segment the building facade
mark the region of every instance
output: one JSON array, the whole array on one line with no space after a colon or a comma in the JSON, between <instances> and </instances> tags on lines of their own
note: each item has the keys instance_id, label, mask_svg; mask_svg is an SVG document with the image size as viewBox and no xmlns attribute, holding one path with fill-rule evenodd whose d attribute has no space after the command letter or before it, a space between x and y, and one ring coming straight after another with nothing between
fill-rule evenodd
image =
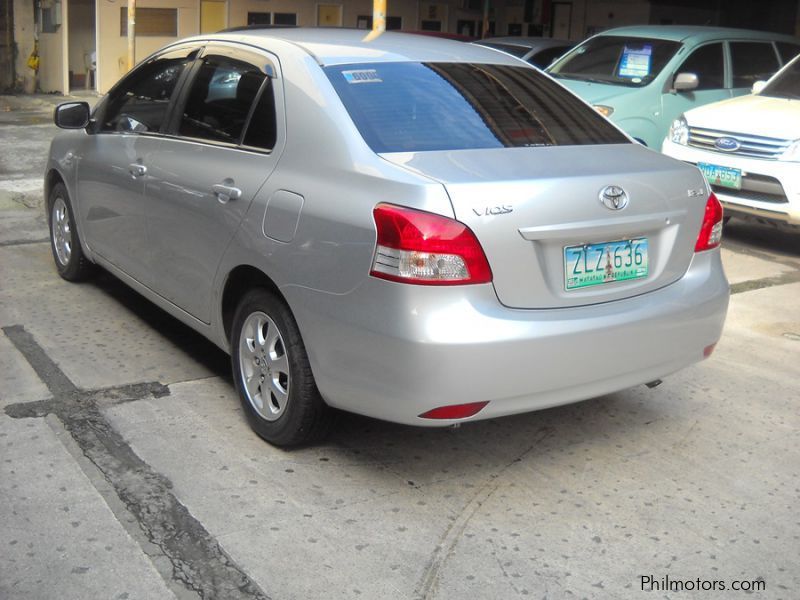
<instances>
[{"instance_id":1,"label":"building facade","mask_svg":"<svg viewBox=\"0 0 800 600\"><path fill-rule=\"evenodd\" d=\"M0 47L0 89L64 93L87 89L105 92L128 70L127 39L127 8L125 0L0 0L0 20L4 33ZM633 24L710 24L746 27L791 33L800 31L798 0L571 0L489 0L489 33L496 35L531 35L579 40L608 28ZM137 0L135 60L139 61L170 41L197 34L243 25L281 25L371 28L372 0L345 0L322 2L315 0ZM387 28L408 31L438 31L473 38L482 36L485 0L388 0ZM31 57L38 56L38 71L31 68Z\"/></svg>"}]
</instances>

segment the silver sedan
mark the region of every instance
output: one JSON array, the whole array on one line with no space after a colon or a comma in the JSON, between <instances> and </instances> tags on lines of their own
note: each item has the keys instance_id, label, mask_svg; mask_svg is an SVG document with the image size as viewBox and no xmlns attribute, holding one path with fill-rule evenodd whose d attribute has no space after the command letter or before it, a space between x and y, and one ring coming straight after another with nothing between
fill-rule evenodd
<instances>
[{"instance_id":1,"label":"silver sedan","mask_svg":"<svg viewBox=\"0 0 800 600\"><path fill-rule=\"evenodd\" d=\"M365 42L360 31L276 29L200 36L172 44L143 61L102 99L91 114L84 102L59 105L54 119L65 131L53 139L45 177L54 261L64 280L83 279L99 265L231 354L235 384L248 419L257 433L275 445L309 443L329 431L336 408L411 425L440 426L513 414L581 400L658 380L709 355L721 334L730 291L720 263L721 207L697 169L643 148L546 75L508 55L477 46L393 32Z\"/></svg>"}]
</instances>

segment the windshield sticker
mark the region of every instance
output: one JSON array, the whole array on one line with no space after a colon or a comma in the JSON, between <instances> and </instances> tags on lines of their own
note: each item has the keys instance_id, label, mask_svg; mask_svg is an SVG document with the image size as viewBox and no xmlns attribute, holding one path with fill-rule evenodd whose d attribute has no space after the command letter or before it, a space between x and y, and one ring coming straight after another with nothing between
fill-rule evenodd
<instances>
[{"instance_id":1,"label":"windshield sticker","mask_svg":"<svg viewBox=\"0 0 800 600\"><path fill-rule=\"evenodd\" d=\"M632 78L642 78L650 76L652 50L652 46L647 44L640 47L630 47L626 45L623 50L623 54L621 59L618 73L619 77Z\"/></svg>"},{"instance_id":2,"label":"windshield sticker","mask_svg":"<svg viewBox=\"0 0 800 600\"><path fill-rule=\"evenodd\" d=\"M347 82L351 84L368 83L381 83L383 80L378 75L377 71L373 69L366 70L358 70L342 71L342 74Z\"/></svg>"}]
</instances>

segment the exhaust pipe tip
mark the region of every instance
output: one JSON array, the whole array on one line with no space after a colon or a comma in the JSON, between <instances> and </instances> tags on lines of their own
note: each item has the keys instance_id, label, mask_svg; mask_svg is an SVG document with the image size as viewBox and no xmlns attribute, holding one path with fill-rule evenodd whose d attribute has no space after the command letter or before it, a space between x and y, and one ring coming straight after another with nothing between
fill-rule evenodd
<instances>
[{"instance_id":1,"label":"exhaust pipe tip","mask_svg":"<svg viewBox=\"0 0 800 600\"><path fill-rule=\"evenodd\" d=\"M654 388L658 386L662 383L662 379L657 379L652 381L645 384L650 389Z\"/></svg>"}]
</instances>

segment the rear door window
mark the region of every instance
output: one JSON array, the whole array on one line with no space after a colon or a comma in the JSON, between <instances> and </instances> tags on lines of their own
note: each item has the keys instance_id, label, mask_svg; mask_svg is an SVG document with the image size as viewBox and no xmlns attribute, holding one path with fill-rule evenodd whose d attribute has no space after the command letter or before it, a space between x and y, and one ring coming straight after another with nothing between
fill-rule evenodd
<instances>
[{"instance_id":1,"label":"rear door window","mask_svg":"<svg viewBox=\"0 0 800 600\"><path fill-rule=\"evenodd\" d=\"M328 66L325 71L363 138L375 152L407 152L462 149L622 143L630 141L623 134L588 106L535 69L515 66L459 63L425 63L403 62Z\"/></svg>"},{"instance_id":2,"label":"rear door window","mask_svg":"<svg viewBox=\"0 0 800 600\"><path fill-rule=\"evenodd\" d=\"M180 118L179 135L197 139L235 144L239 143L253 108L268 78L264 71L253 64L230 57L211 53L203 57L197 73L193 80Z\"/></svg>"},{"instance_id":3,"label":"rear door window","mask_svg":"<svg viewBox=\"0 0 800 600\"><path fill-rule=\"evenodd\" d=\"M772 44L768 42L730 42L733 77L733 88L750 88L757 81L767 81L779 68L778 58Z\"/></svg>"},{"instance_id":4,"label":"rear door window","mask_svg":"<svg viewBox=\"0 0 800 600\"><path fill-rule=\"evenodd\" d=\"M698 86L695 90L711 90L724 88L724 56L722 43L711 43L694 50L678 69L678 73L695 73L698 78Z\"/></svg>"}]
</instances>

